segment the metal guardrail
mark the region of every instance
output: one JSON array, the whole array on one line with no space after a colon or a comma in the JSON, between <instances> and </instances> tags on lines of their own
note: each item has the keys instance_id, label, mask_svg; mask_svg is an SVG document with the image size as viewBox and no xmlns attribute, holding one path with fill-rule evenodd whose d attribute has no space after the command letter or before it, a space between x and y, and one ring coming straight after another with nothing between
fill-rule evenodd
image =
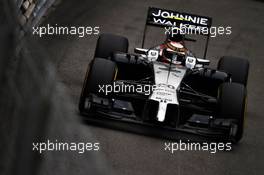
<instances>
[{"instance_id":1,"label":"metal guardrail","mask_svg":"<svg viewBox=\"0 0 264 175\"><path fill-rule=\"evenodd\" d=\"M22 28L26 31L30 31L32 28L33 27L39 25L42 21L48 14L50 11L54 10L57 5L62 1L60 0L14 0L18 11L18 16L19 22Z\"/></svg>"},{"instance_id":2,"label":"metal guardrail","mask_svg":"<svg viewBox=\"0 0 264 175\"><path fill-rule=\"evenodd\" d=\"M57 161L43 161L43 156L36 152L32 151L32 143L45 140L47 136L50 136L48 131L52 128L57 133L61 132L60 135L55 135L63 139L76 139L76 136L79 132L79 126L77 121L71 123L63 122L60 123L60 129L58 129L57 117L61 120L78 116L68 109L73 105L67 100L67 95L60 88L55 72L55 67L48 58L47 54L30 35L21 35L20 30L26 31L23 25L19 24L18 18L21 14L20 9L16 6L22 3L19 1L15 1L5 0L0 2L0 97L0 136L1 140L0 145L0 175L22 175L53 174L73 174L72 167L66 167L56 173L50 166L58 165ZM71 162L75 161L76 166L82 162L85 164L84 171L91 174L106 174L105 165L98 154L96 155L88 153L84 156L77 157L72 153L58 155L50 154L47 156L52 159ZM84 137L90 139L93 137L87 133ZM97 167L99 161L101 166Z\"/></svg>"}]
</instances>

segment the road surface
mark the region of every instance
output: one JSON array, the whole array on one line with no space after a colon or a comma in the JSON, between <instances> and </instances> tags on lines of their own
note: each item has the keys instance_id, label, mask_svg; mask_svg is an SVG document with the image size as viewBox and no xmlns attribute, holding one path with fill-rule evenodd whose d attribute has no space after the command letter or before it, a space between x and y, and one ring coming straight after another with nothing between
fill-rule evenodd
<instances>
[{"instance_id":1,"label":"road surface","mask_svg":"<svg viewBox=\"0 0 264 175\"><path fill-rule=\"evenodd\" d=\"M116 0L112 1L104 0L91 1L87 0L64 0L58 8L45 21L43 25L50 24L61 26L100 26L100 33L113 33L125 36L129 39L130 44L129 48L132 53L134 47L140 47L146 16L147 8L151 6L181 11L213 17L213 25L218 26L232 26L232 34L228 36L220 36L211 39L207 56L211 59L213 67L216 66L217 60L224 55L230 55L248 58L250 62L250 70L248 86L248 106L244 137L239 144L230 152L219 152L214 154L204 151L178 151L173 154L164 151L164 143L166 140L144 136L103 128L88 125L84 123L79 123L82 131L77 138L83 138L86 132L90 132L100 143L101 147L101 151L114 174L127 175L133 175L137 174L152 175L157 174L198 175L209 174L220 175L227 174L234 175L263 174L264 170L263 164L264 160L264 117L263 119L264 99L263 93L264 85L264 79L263 34L264 22L262 18L264 15L264 5L263 1L251 0L237 0L231 1L227 0L217 1L205 0L201 1L189 0L155 0L151 1L131 0ZM60 81L66 86L66 91L70 94L71 100L74 105L73 109L76 114L71 120L78 120L78 101L88 63L93 56L97 38L95 35L82 38L75 36L46 36L38 39L41 44L46 50L57 67L57 72L61 79ZM86 162L79 162L70 167L73 173L75 168L77 172L87 174L81 171ZM149 42L156 42L154 37L149 36Z\"/></svg>"}]
</instances>

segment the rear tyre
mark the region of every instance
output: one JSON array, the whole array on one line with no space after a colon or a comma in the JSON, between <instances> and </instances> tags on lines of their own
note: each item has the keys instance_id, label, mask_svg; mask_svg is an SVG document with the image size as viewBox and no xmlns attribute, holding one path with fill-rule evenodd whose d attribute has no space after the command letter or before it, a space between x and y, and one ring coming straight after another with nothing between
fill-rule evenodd
<instances>
[{"instance_id":1,"label":"rear tyre","mask_svg":"<svg viewBox=\"0 0 264 175\"><path fill-rule=\"evenodd\" d=\"M219 97L219 113L221 118L234 119L234 126L232 126L231 131L231 138L235 143L239 141L242 137L243 136L244 124L245 113L246 103L246 91L245 87L241 84L235 83L224 83L220 86Z\"/></svg>"},{"instance_id":2,"label":"rear tyre","mask_svg":"<svg viewBox=\"0 0 264 175\"><path fill-rule=\"evenodd\" d=\"M233 57L229 57L225 56L223 57L221 57L218 63L218 70L224 71L231 74L232 82L243 84L245 86L247 85L249 66L249 61L245 59Z\"/></svg>"},{"instance_id":3,"label":"rear tyre","mask_svg":"<svg viewBox=\"0 0 264 175\"><path fill-rule=\"evenodd\" d=\"M128 51L128 44L129 46L128 39L126 38L121 36L110 34L101 34L97 42L95 53L95 57L105 58L108 59L113 53L114 52L122 52L127 53Z\"/></svg>"},{"instance_id":4,"label":"rear tyre","mask_svg":"<svg viewBox=\"0 0 264 175\"><path fill-rule=\"evenodd\" d=\"M91 63L89 71L87 71L87 74L84 83L79 103L79 108L80 112L83 112L85 108L85 101L89 94L92 93L96 94L100 96L104 96L105 94L100 87L111 84L115 78L117 73L117 67L115 63L110 60L108 60L101 58L95 58Z\"/></svg>"}]
</instances>

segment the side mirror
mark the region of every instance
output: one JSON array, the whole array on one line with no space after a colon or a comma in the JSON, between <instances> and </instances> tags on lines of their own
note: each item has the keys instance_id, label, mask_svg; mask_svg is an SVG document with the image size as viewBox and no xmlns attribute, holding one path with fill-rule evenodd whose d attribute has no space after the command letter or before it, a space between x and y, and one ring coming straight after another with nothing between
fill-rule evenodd
<instances>
[{"instance_id":1,"label":"side mirror","mask_svg":"<svg viewBox=\"0 0 264 175\"><path fill-rule=\"evenodd\" d=\"M208 65L210 64L210 60L197 58L197 64Z\"/></svg>"},{"instance_id":2,"label":"side mirror","mask_svg":"<svg viewBox=\"0 0 264 175\"><path fill-rule=\"evenodd\" d=\"M138 54L142 54L146 55L148 51L148 49L139 48L135 48L134 51L134 52Z\"/></svg>"}]
</instances>

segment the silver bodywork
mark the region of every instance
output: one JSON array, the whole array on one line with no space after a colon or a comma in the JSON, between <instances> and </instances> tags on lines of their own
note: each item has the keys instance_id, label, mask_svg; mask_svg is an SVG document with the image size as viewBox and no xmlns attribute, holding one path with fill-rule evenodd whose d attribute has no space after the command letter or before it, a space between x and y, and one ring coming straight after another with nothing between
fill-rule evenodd
<instances>
[{"instance_id":1,"label":"silver bodywork","mask_svg":"<svg viewBox=\"0 0 264 175\"><path fill-rule=\"evenodd\" d=\"M187 68L183 66L179 65L171 65L164 63L157 62L153 62L155 81L155 87L153 88L153 92L151 96L150 97L151 100L154 100L159 102L159 107L157 115L157 119L158 121L163 122L165 119L166 112L168 103L169 104L174 104L179 105L179 103L177 95L177 90L180 85L183 78L186 72Z\"/></svg>"},{"instance_id":2,"label":"silver bodywork","mask_svg":"<svg viewBox=\"0 0 264 175\"><path fill-rule=\"evenodd\" d=\"M165 119L168 104L174 104L179 105L179 99L178 101L177 91L186 73L187 69L200 68L204 67L202 63L208 63L211 61L189 56L187 56L185 62L185 67L175 61L171 60L173 64L166 63L157 61L159 56L159 51L154 49L148 50L149 49L136 48L135 51L139 53L143 52L148 54L142 54L142 58L148 61L153 63L153 67L155 80L155 86L152 93L149 98L151 100L158 101L159 105L158 112L156 117L159 122L163 122Z\"/></svg>"}]
</instances>

